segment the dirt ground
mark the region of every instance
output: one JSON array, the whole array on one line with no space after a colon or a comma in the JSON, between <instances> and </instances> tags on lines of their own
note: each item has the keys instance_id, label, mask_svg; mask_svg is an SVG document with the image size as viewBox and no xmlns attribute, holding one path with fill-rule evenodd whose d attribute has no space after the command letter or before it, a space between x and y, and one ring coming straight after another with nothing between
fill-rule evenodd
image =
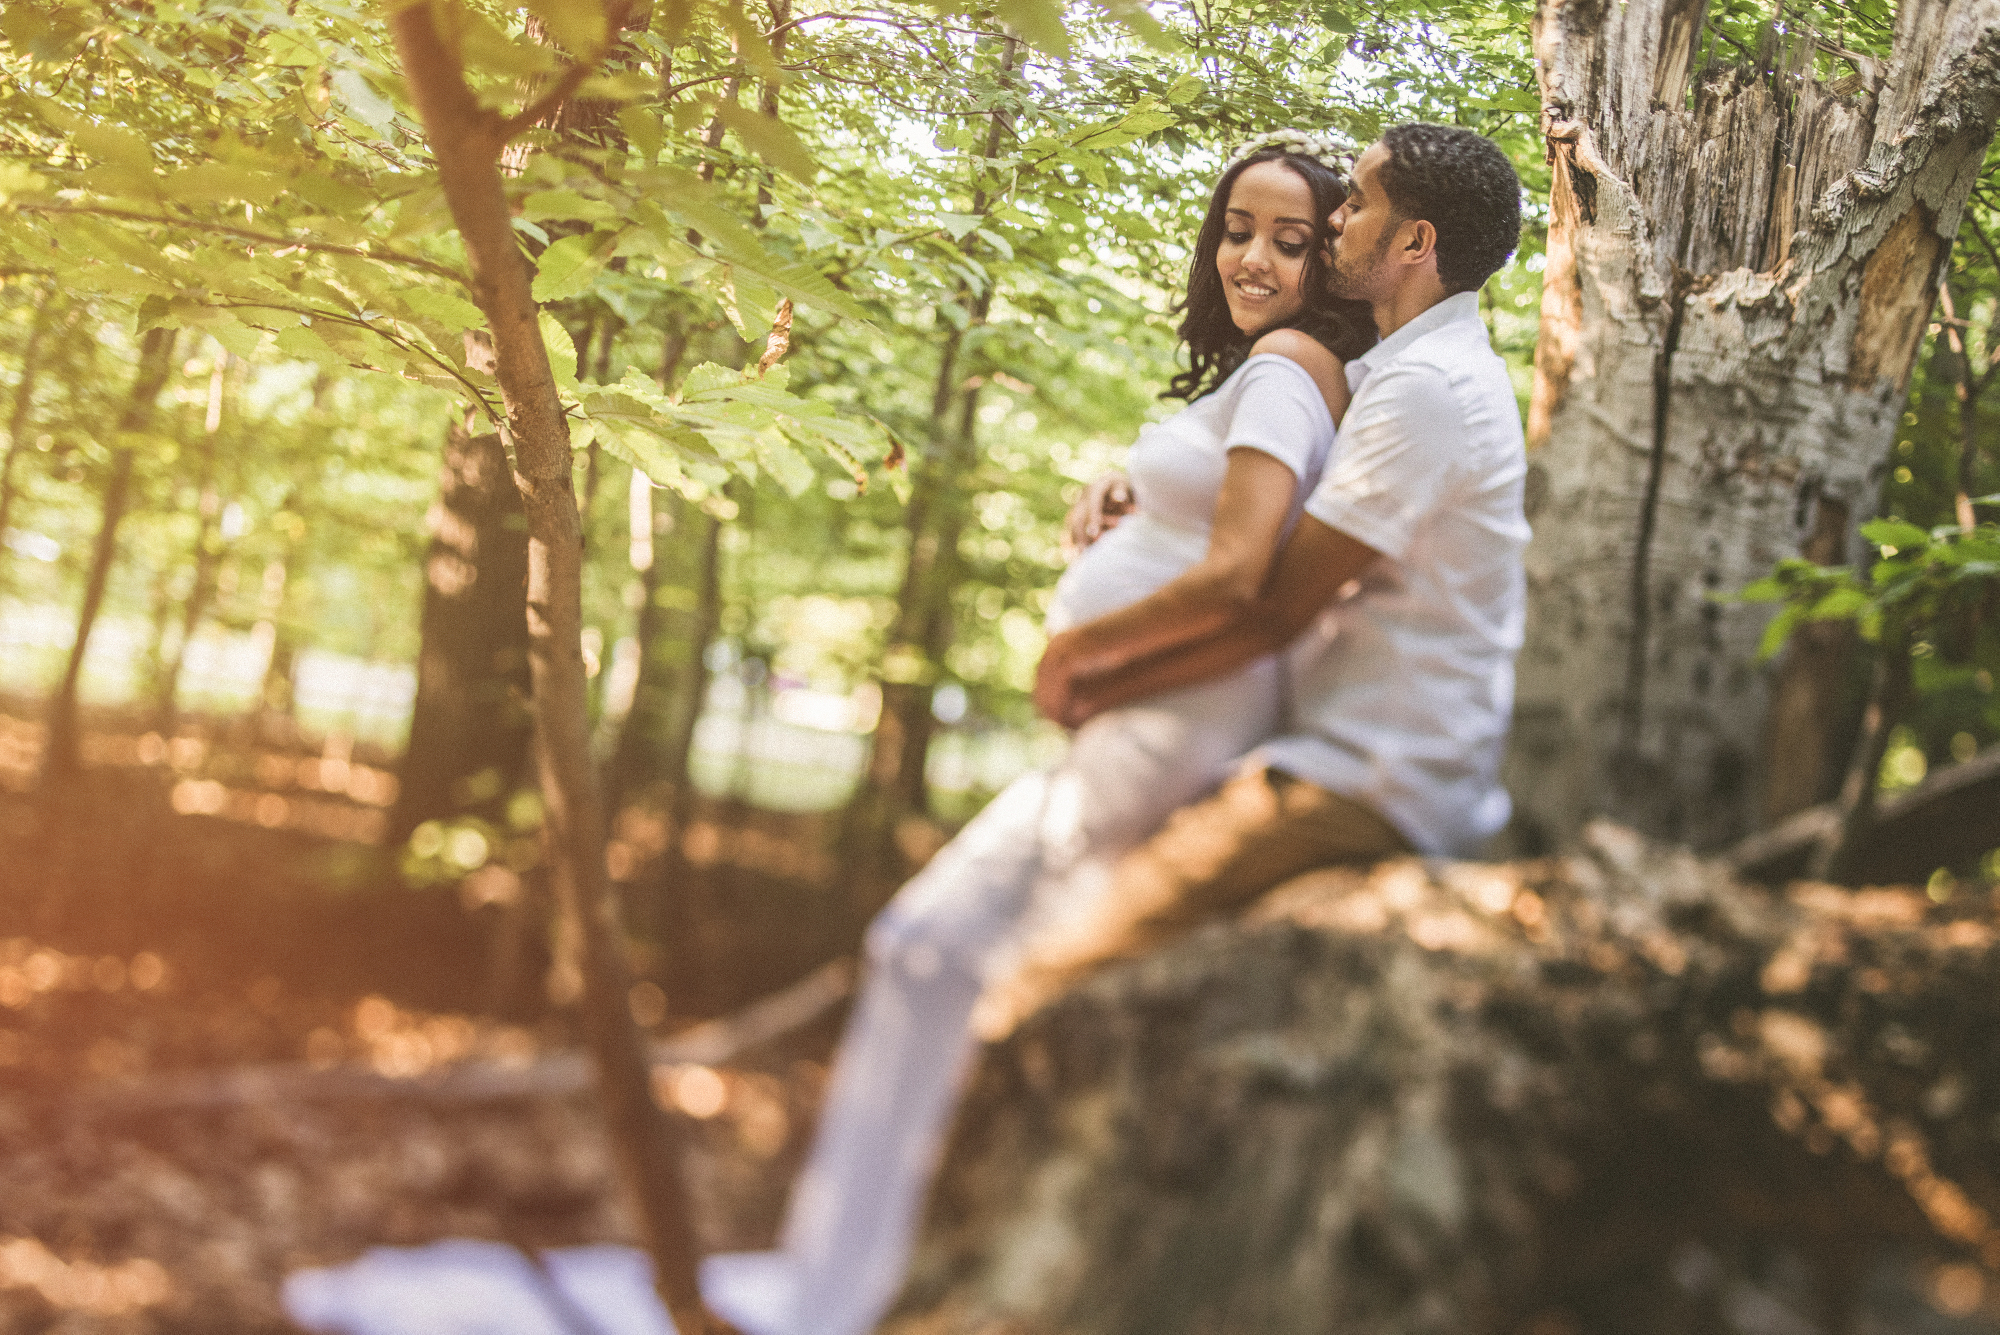
<instances>
[{"instance_id":1,"label":"dirt ground","mask_svg":"<svg viewBox=\"0 0 2000 1335\"><path fill-rule=\"evenodd\" d=\"M633 1238L588 1089L474 1097L439 1089L435 1076L471 1064L528 1077L575 1048L565 1020L540 1000L539 928L508 935L504 914L447 886L416 890L396 884L363 836L381 800L382 757L341 756L352 791L302 784L325 757L162 748L109 727L93 738L93 772L55 799L29 791L21 759L31 725L0 718L0 1333L284 1332L278 1286L293 1269L346 1261L368 1248L468 1236L538 1249ZM662 1102L684 1134L700 1232L708 1248L767 1246L809 1126L840 1015L834 1011L719 1068L683 1067L661 1085ZM799 977L840 944L832 928L782 932L824 888L782 830L735 830L710 821L704 905L711 917L747 903L745 933L706 932L726 949L696 992L657 966L634 993L635 1012L660 1036ZM321 1077L347 1072L402 1078L358 1093ZM271 1078L256 1089L201 1081L246 1069ZM658 853L629 820L628 863Z\"/></svg>"}]
</instances>

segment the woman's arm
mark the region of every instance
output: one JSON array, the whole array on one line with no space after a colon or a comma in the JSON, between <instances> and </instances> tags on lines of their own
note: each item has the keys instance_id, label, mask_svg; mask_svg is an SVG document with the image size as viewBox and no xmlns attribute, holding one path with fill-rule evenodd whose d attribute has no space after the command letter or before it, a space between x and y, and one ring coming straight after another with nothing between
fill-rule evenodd
<instances>
[{"instance_id":1,"label":"woman's arm","mask_svg":"<svg viewBox=\"0 0 2000 1335\"><path fill-rule=\"evenodd\" d=\"M1376 550L1307 514L1284 547L1266 591L1237 617L1213 634L1165 653L1156 653L1103 673L1073 678L1061 700L1044 709L1045 716L1072 728L1105 710L1167 690L1215 679L1291 642L1378 559Z\"/></svg>"},{"instance_id":2,"label":"woman's arm","mask_svg":"<svg viewBox=\"0 0 2000 1335\"><path fill-rule=\"evenodd\" d=\"M1266 575L1296 491L1297 480L1287 465L1255 449L1231 449L1213 523L1208 551L1200 562L1149 597L1053 637L1037 672L1036 701L1047 713L1074 675L1106 672L1167 648L1211 635L1224 628L1256 597Z\"/></svg>"},{"instance_id":3,"label":"woman's arm","mask_svg":"<svg viewBox=\"0 0 2000 1335\"><path fill-rule=\"evenodd\" d=\"M1039 666L1034 699L1047 717L1059 717L1073 677L1111 672L1143 658L1214 635L1237 621L1264 588L1299 483L1290 466L1256 448L1231 448L1204 558L1169 584L1142 600L1054 637ZM1329 405L1347 405L1343 364L1315 340L1295 330L1280 330L1257 340L1252 353L1275 352L1306 368Z\"/></svg>"}]
</instances>

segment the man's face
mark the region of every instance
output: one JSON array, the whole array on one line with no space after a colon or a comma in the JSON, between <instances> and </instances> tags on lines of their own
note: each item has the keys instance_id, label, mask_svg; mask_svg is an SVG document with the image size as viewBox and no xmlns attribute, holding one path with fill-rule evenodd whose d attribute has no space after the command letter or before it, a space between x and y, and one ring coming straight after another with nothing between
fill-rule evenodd
<instances>
[{"instance_id":1,"label":"man's face","mask_svg":"<svg viewBox=\"0 0 2000 1335\"><path fill-rule=\"evenodd\" d=\"M1378 178L1389 153L1379 142L1362 154L1354 169L1346 202L1333 214L1329 225L1333 234L1330 291L1337 297L1372 301L1387 285L1391 275L1385 258L1400 222Z\"/></svg>"}]
</instances>

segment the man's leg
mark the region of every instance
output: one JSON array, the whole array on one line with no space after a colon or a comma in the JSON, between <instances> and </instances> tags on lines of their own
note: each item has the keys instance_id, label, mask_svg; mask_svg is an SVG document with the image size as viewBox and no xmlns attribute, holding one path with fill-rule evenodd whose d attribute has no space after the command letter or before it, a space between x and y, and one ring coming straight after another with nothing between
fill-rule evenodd
<instances>
[{"instance_id":1,"label":"man's leg","mask_svg":"<svg viewBox=\"0 0 2000 1335\"><path fill-rule=\"evenodd\" d=\"M981 1024L988 1038L1004 1033L1098 963L1151 951L1206 919L1237 909L1293 876L1320 866L1371 861L1411 851L1401 834L1382 817L1361 804L1263 765L1241 770L1209 798L1176 811L1159 833L1120 859L1098 904L1068 917L1061 932L1027 944L1020 970L981 1002Z\"/></svg>"}]
</instances>

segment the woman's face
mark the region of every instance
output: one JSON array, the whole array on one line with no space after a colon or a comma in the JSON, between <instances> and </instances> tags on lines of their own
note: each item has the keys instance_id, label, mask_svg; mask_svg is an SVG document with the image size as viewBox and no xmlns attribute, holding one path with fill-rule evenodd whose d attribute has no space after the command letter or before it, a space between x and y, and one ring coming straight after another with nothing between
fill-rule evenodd
<instances>
[{"instance_id":1,"label":"woman's face","mask_svg":"<svg viewBox=\"0 0 2000 1335\"><path fill-rule=\"evenodd\" d=\"M1232 185L1216 262L1233 322L1244 334L1256 334L1294 317L1305 305L1303 277L1310 248L1316 244L1321 219L1315 219L1311 191L1304 179L1277 160L1254 164L1240 173Z\"/></svg>"}]
</instances>

